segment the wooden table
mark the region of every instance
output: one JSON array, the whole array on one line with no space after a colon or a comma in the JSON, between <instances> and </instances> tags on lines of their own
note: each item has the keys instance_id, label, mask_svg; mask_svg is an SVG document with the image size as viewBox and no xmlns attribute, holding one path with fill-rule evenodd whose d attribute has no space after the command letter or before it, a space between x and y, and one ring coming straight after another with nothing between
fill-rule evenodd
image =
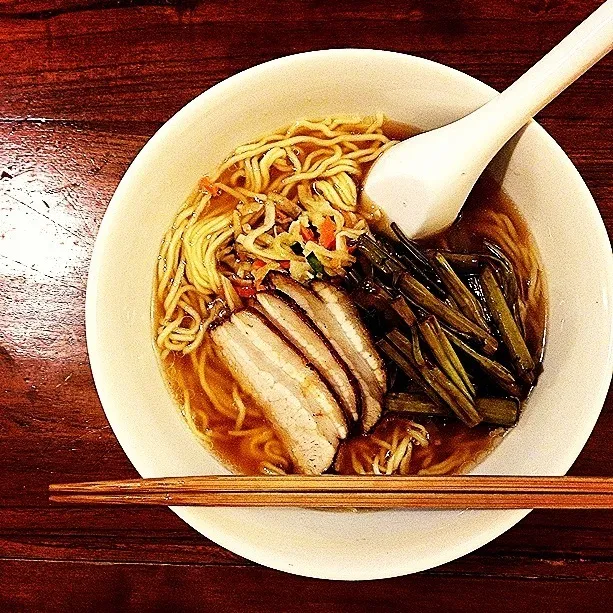
<instances>
[{"instance_id":1,"label":"wooden table","mask_svg":"<svg viewBox=\"0 0 613 613\"><path fill-rule=\"evenodd\" d=\"M390 580L352 584L299 578L257 566L210 543L165 509L59 508L46 503L48 482L137 477L109 428L92 381L85 344L84 305L87 270L97 229L112 193L131 160L160 125L197 94L237 71L285 54L327 47L378 47L420 55L459 68L499 89L509 84L600 4L600 0L389 0L385 2L254 0L248 2L176 0L0 0L0 606L0 610L154 610L179 609L262 611L457 610L533 611L603 610L613 587L612 512L536 511L503 536L467 557L418 575ZM577 165L599 205L610 233L613 229L613 61L609 57L596 66L538 117ZM610 395L600 420L571 474L611 475L613 400Z\"/></svg>"}]
</instances>

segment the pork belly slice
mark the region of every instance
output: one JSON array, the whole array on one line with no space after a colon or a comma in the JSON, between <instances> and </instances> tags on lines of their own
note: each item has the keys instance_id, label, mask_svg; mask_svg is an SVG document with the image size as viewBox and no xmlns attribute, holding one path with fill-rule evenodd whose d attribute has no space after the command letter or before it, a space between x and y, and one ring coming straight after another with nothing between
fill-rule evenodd
<instances>
[{"instance_id":1,"label":"pork belly slice","mask_svg":"<svg viewBox=\"0 0 613 613\"><path fill-rule=\"evenodd\" d=\"M383 362L376 350L367 330L362 323L356 309L345 293L329 284L318 281L313 282L309 290L287 275L276 273L271 275L271 279L276 289L280 291L296 302L331 344L357 378L362 396L361 409L361 427L364 432L369 431L377 422L381 415L381 404L386 388L386 375Z\"/></svg>"},{"instance_id":2,"label":"pork belly slice","mask_svg":"<svg viewBox=\"0 0 613 613\"><path fill-rule=\"evenodd\" d=\"M330 284L319 281L314 281L311 287L326 305L353 344L362 360L370 367L364 370L367 375L367 380L374 388L378 388L381 393L385 393L387 384L384 364L371 339L368 331L362 322L356 307L345 292Z\"/></svg>"},{"instance_id":3,"label":"pork belly slice","mask_svg":"<svg viewBox=\"0 0 613 613\"><path fill-rule=\"evenodd\" d=\"M261 352L264 358L283 372L287 377L293 381L301 391L309 409L316 418L320 430L332 444L347 436L347 424L341 408L329 389L316 370L309 366L307 360L290 344L268 325L262 316L250 309L232 314L231 320L245 336L252 346Z\"/></svg>"},{"instance_id":4,"label":"pork belly slice","mask_svg":"<svg viewBox=\"0 0 613 613\"><path fill-rule=\"evenodd\" d=\"M279 347L280 338L263 323L259 331L275 350L263 352L255 346L242 328L245 324L233 316L233 320L227 321L211 331L211 337L215 345L217 353L234 375L241 388L254 399L272 425L291 456L296 471L305 474L321 474L331 465L338 445L339 437L324 409L318 405L319 396L312 391L322 386L331 399L331 394L321 379L311 380L310 375L320 376L305 365L302 358L290 347ZM291 361L296 369L299 365L309 373L301 373L298 380L290 375L278 363L280 356ZM337 403L336 408L342 419L342 412Z\"/></svg>"},{"instance_id":5,"label":"pork belly slice","mask_svg":"<svg viewBox=\"0 0 613 613\"><path fill-rule=\"evenodd\" d=\"M359 417L358 406L360 401L359 390L356 380L329 342L325 339L300 308L292 301L274 293L263 292L257 294L256 299L261 311L274 326L278 329L282 336L295 346L316 369L335 394L348 420L357 421Z\"/></svg>"}]
</instances>

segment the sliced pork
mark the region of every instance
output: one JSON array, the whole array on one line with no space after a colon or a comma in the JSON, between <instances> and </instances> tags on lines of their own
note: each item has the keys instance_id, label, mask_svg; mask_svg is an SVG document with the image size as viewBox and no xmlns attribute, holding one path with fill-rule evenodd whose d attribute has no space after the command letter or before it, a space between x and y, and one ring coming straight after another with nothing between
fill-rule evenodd
<instances>
[{"instance_id":1,"label":"sliced pork","mask_svg":"<svg viewBox=\"0 0 613 613\"><path fill-rule=\"evenodd\" d=\"M375 387L379 388L383 394L386 390L386 374L383 362L370 338L370 335L360 318L356 308L345 292L330 284L319 281L314 281L311 287L328 308L344 331L363 360L368 365L369 369L363 369L365 378Z\"/></svg>"},{"instance_id":2,"label":"sliced pork","mask_svg":"<svg viewBox=\"0 0 613 613\"><path fill-rule=\"evenodd\" d=\"M267 318L280 332L282 336L294 345L317 370L334 392L348 419L356 422L359 417L358 409L360 400L359 389L355 378L330 344L313 325L306 315L294 302L273 293L263 292L257 294L256 300L262 312Z\"/></svg>"},{"instance_id":3,"label":"sliced pork","mask_svg":"<svg viewBox=\"0 0 613 613\"><path fill-rule=\"evenodd\" d=\"M317 372L308 366L305 359L290 346L255 313L247 310L233 314L231 318L213 330L211 336L219 355L235 375L240 385L259 405L277 432L292 457L296 470L304 474L320 474L328 468L332 462L340 439L346 437L347 429L342 410Z\"/></svg>"},{"instance_id":4,"label":"sliced pork","mask_svg":"<svg viewBox=\"0 0 613 613\"><path fill-rule=\"evenodd\" d=\"M381 416L381 404L386 388L386 376L383 363L374 346L366 329L362 323L355 308L347 296L340 290L328 284L317 281L311 284L312 292L286 275L277 273L270 276L275 288L291 298L303 310L331 344L355 375L358 381L362 397L361 410L361 425L364 432L369 431Z\"/></svg>"},{"instance_id":5,"label":"sliced pork","mask_svg":"<svg viewBox=\"0 0 613 613\"><path fill-rule=\"evenodd\" d=\"M340 438L346 438L348 431L343 412L338 403L316 370L309 366L307 360L301 355L287 342L271 329L259 314L248 309L232 314L232 320L256 349L260 351L268 360L284 372L301 390L310 409L317 418L319 428L333 444Z\"/></svg>"}]
</instances>

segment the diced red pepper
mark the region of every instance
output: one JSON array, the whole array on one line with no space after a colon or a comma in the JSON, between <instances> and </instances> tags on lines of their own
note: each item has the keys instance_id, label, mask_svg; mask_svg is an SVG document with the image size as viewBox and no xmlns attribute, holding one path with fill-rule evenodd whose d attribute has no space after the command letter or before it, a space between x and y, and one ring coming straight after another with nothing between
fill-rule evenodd
<instances>
[{"instance_id":1,"label":"diced red pepper","mask_svg":"<svg viewBox=\"0 0 613 613\"><path fill-rule=\"evenodd\" d=\"M288 260L284 260L286 261L280 261L279 264L281 268L285 269L289 269L290 267L290 263L292 263Z\"/></svg>"},{"instance_id":2,"label":"diced red pepper","mask_svg":"<svg viewBox=\"0 0 613 613\"><path fill-rule=\"evenodd\" d=\"M256 269L262 268L262 267L266 265L266 264L263 260L259 259L256 259L253 263L252 267Z\"/></svg>"},{"instance_id":3,"label":"diced red pepper","mask_svg":"<svg viewBox=\"0 0 613 613\"><path fill-rule=\"evenodd\" d=\"M256 295L256 291L255 287L251 286L236 286L235 288L239 296L243 298L250 298Z\"/></svg>"}]
</instances>

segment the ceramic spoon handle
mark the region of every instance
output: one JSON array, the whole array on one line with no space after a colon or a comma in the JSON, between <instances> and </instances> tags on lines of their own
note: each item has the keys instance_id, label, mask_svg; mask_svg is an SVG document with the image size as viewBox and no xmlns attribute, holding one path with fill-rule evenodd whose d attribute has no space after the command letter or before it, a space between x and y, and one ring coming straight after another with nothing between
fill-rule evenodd
<instances>
[{"instance_id":1,"label":"ceramic spoon handle","mask_svg":"<svg viewBox=\"0 0 613 613\"><path fill-rule=\"evenodd\" d=\"M516 133L525 123L613 48L613 0L608 0L603 4L539 61L501 94L470 115L471 121L480 127L479 134L489 133L491 137L483 139L483 154L487 155L486 150L491 152L492 157L512 135Z\"/></svg>"}]
</instances>

